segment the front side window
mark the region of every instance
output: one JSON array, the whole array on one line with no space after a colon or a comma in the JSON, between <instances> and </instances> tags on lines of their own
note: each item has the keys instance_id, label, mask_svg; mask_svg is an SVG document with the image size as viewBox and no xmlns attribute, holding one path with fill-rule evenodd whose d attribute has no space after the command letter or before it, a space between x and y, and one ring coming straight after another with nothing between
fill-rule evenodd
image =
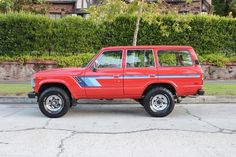
<instances>
[{"instance_id":1,"label":"front side window","mask_svg":"<svg viewBox=\"0 0 236 157\"><path fill-rule=\"evenodd\" d=\"M189 52L187 51L176 51L160 50L162 51L158 51L158 55L159 63L161 66L191 66L192 64L192 60Z\"/></svg>"},{"instance_id":2,"label":"front side window","mask_svg":"<svg viewBox=\"0 0 236 157\"><path fill-rule=\"evenodd\" d=\"M121 68L122 62L122 51L106 51L102 53L96 61L97 66L95 67L100 68Z\"/></svg>"},{"instance_id":3,"label":"front side window","mask_svg":"<svg viewBox=\"0 0 236 157\"><path fill-rule=\"evenodd\" d=\"M155 65L153 54L153 51L151 50L128 50L127 53L126 66L127 68L138 67L154 67Z\"/></svg>"}]
</instances>

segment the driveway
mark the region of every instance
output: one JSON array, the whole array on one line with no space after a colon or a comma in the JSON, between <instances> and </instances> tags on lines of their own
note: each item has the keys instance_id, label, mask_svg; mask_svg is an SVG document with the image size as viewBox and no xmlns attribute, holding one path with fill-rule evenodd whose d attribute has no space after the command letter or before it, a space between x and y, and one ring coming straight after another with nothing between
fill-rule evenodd
<instances>
[{"instance_id":1,"label":"driveway","mask_svg":"<svg viewBox=\"0 0 236 157\"><path fill-rule=\"evenodd\" d=\"M140 105L136 104L108 105L110 104L96 105L82 105L72 108L70 112L64 117L57 119L49 119L43 116L39 111L37 105L33 104L0 104L0 156L21 157L59 157L64 157L68 156L79 157L172 157L235 157L236 151L236 104L181 104L176 106L172 114L164 118L154 118L149 116Z\"/></svg>"}]
</instances>

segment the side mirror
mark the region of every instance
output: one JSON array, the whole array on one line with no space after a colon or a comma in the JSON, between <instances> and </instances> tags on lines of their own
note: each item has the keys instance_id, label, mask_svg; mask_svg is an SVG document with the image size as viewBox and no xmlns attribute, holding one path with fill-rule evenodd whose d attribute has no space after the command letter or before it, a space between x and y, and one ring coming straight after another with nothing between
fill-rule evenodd
<instances>
[{"instance_id":1,"label":"side mirror","mask_svg":"<svg viewBox=\"0 0 236 157\"><path fill-rule=\"evenodd\" d=\"M92 71L95 72L97 71L96 67L94 66L93 65Z\"/></svg>"},{"instance_id":2,"label":"side mirror","mask_svg":"<svg viewBox=\"0 0 236 157\"><path fill-rule=\"evenodd\" d=\"M97 60L96 59L92 68L92 71L95 72L97 71L97 68L99 65Z\"/></svg>"},{"instance_id":3,"label":"side mirror","mask_svg":"<svg viewBox=\"0 0 236 157\"><path fill-rule=\"evenodd\" d=\"M200 65L199 61L197 60L195 60L195 65Z\"/></svg>"}]
</instances>

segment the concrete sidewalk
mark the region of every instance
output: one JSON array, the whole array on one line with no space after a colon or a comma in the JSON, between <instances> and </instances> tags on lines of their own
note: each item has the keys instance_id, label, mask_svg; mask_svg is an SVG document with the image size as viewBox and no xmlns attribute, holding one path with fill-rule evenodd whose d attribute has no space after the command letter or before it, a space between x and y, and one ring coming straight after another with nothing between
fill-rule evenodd
<instances>
[{"instance_id":1,"label":"concrete sidewalk","mask_svg":"<svg viewBox=\"0 0 236 157\"><path fill-rule=\"evenodd\" d=\"M208 104L215 103L236 103L236 96L200 96L196 97L188 97L184 98L181 104L195 104L210 103ZM133 104L138 103L132 99L120 99L108 100L90 99L82 99L78 101L78 104ZM36 104L38 100L34 99L30 99L26 97L22 97L18 96L19 97L0 97L0 104Z\"/></svg>"}]
</instances>

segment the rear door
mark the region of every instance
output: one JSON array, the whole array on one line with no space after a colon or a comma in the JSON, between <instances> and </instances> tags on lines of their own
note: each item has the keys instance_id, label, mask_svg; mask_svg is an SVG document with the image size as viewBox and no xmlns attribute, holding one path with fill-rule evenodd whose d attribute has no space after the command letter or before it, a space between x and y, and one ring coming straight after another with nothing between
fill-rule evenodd
<instances>
[{"instance_id":1,"label":"rear door","mask_svg":"<svg viewBox=\"0 0 236 157\"><path fill-rule=\"evenodd\" d=\"M193 63L190 50L158 50L157 54L158 58L159 65L158 68L158 74L157 76L159 80L159 82L173 82L173 84L175 84L179 94L182 96L191 94L195 92L196 88L194 88L194 86L199 85L200 81L199 82L201 75L198 67L197 69Z\"/></svg>"},{"instance_id":2,"label":"rear door","mask_svg":"<svg viewBox=\"0 0 236 157\"><path fill-rule=\"evenodd\" d=\"M141 96L143 91L147 85L157 79L156 77L157 71L155 63L154 54L154 50L152 49L127 49L125 54L126 56L126 60L124 72L124 94L129 97L137 97Z\"/></svg>"}]
</instances>

